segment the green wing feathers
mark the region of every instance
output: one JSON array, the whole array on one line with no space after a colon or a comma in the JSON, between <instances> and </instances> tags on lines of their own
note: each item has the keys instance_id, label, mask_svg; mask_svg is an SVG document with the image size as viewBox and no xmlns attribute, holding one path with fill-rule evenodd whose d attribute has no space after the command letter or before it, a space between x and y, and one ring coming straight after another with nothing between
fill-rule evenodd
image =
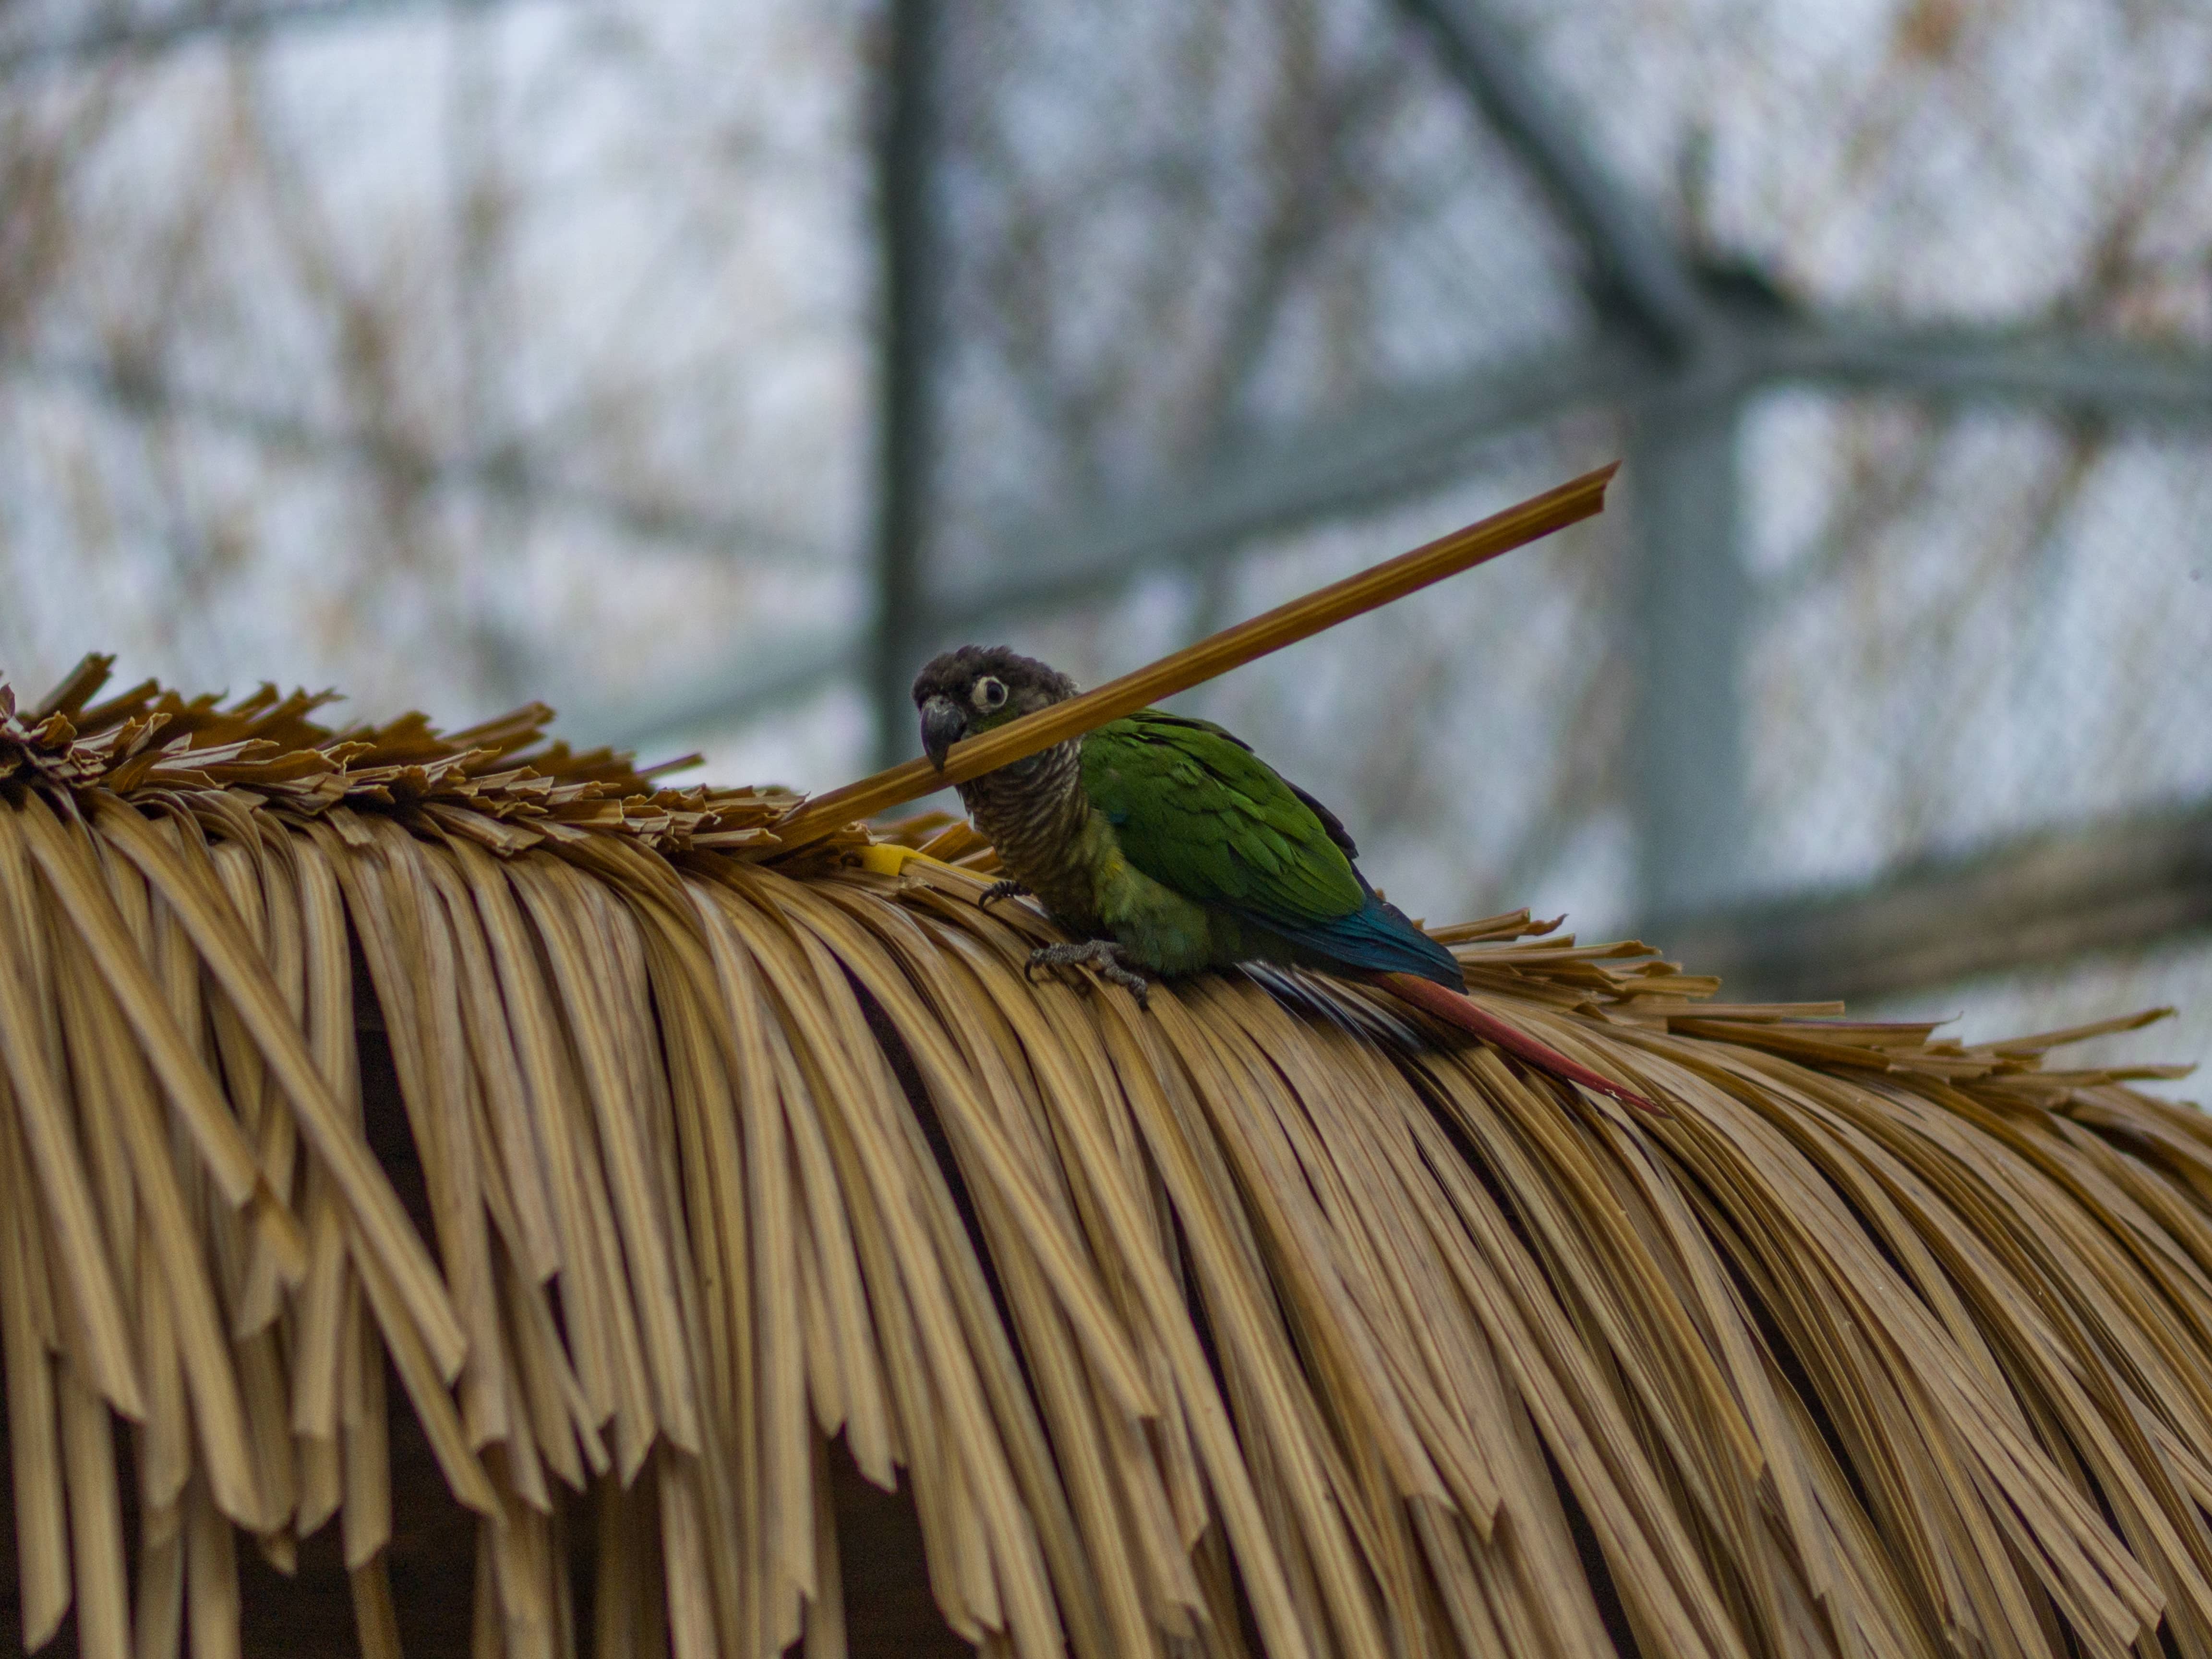
<instances>
[{"instance_id":1,"label":"green wing feathers","mask_svg":"<svg viewBox=\"0 0 2212 1659\"><path fill-rule=\"evenodd\" d=\"M1295 925L1323 921L1361 911L1367 897L1346 853L1318 816L1285 782L1231 735L1209 722L1148 708L1097 729L1082 741L1081 768L1085 793L1117 832L1124 854L1133 866L1180 894Z\"/></svg>"}]
</instances>

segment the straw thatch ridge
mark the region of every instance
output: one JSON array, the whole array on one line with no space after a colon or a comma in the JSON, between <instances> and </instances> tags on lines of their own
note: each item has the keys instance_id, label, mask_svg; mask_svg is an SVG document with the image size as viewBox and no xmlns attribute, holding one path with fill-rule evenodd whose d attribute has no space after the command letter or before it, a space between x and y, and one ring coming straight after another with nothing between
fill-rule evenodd
<instances>
[{"instance_id":1,"label":"straw thatch ridge","mask_svg":"<svg viewBox=\"0 0 2212 1659\"><path fill-rule=\"evenodd\" d=\"M270 691L226 709L143 687L95 708L96 662L36 711L0 718L0 1293L25 1643L46 1641L73 1603L82 1653L217 1654L237 1641L234 1524L281 1564L317 1528L340 1528L366 1652L397 1650L381 1553L392 1532L385 1355L477 1534L477 1653L839 1651L843 1615L823 1437L839 1434L868 1480L911 1487L937 1606L958 1635L1001 1654L1589 1655L1629 1638L1647 1655L2038 1655L2212 1651L2212 1135L2197 1113L2129 1090L2125 1073L2046 1069L2057 1036L1973 1048L1817 1009L1735 1006L1637 945L1576 947L1515 916L1448 931L1486 1007L1672 1109L1652 1121L1505 1065L1362 988L1313 978L1207 976L1156 989L1148 1009L1094 983L1027 980L1035 912L978 908L973 839L951 827L918 859L854 830L779 868L774 793L659 791L617 759L544 744L543 710L446 738L420 720L335 732ZM422 1238L363 1139L357 1024L381 1019L423 1174L433 1237ZM575 1632L563 1552L580 1526L599 1538L592 1629ZM128 1573L112 1415L130 1419L139 1558Z\"/></svg>"}]
</instances>

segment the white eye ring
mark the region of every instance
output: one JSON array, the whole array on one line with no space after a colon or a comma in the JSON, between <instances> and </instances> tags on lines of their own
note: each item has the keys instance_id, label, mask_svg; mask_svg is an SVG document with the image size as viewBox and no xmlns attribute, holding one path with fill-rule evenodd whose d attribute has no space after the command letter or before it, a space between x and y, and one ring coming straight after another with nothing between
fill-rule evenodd
<instances>
[{"instance_id":1,"label":"white eye ring","mask_svg":"<svg viewBox=\"0 0 2212 1659\"><path fill-rule=\"evenodd\" d=\"M971 698L977 708L986 712L994 711L1004 705L1007 697L1007 690L1003 682L994 677L987 677L978 679L972 690Z\"/></svg>"}]
</instances>

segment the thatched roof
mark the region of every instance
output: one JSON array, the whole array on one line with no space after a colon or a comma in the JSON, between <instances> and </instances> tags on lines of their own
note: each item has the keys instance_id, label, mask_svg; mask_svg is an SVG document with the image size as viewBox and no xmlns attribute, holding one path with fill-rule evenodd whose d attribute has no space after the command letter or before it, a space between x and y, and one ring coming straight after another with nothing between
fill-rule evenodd
<instances>
[{"instance_id":1,"label":"thatched roof","mask_svg":"<svg viewBox=\"0 0 2212 1659\"><path fill-rule=\"evenodd\" d=\"M94 673L0 726L0 1285L25 1640L39 1644L76 1603L80 1650L106 1655L222 1651L237 1628L231 1524L281 1564L307 1534L339 1528L368 1652L391 1650L386 1354L456 1498L479 1514L477 1652L527 1656L670 1640L678 1656L838 1650L842 1613L823 1437L838 1434L868 1480L911 1487L936 1602L953 1631L999 1653L1589 1654L1625 1632L1648 1654L2154 1653L2212 1654L2212 1133L2197 1113L2045 1059L2069 1033L1975 1048L1813 1009L1715 1005L1713 986L1632 945L1575 946L1516 916L1448 931L1486 1007L1671 1109L1652 1120L1510 1066L1361 988L1306 976L1206 976L1156 988L1147 1009L1096 982L1025 978L1035 912L981 908L957 826L919 859L854 830L779 865L775 793L658 791L617 759L546 746L541 710L446 738L419 721L333 732L304 698L188 702L146 687L94 709ZM364 1138L359 1024L381 1023L422 1170L431 1237L422 1237ZM598 1528L594 1630L574 1632L562 1540ZM135 1481L118 1472L111 1415L131 1419ZM136 1485L137 1565L126 1569L123 1492Z\"/></svg>"}]
</instances>

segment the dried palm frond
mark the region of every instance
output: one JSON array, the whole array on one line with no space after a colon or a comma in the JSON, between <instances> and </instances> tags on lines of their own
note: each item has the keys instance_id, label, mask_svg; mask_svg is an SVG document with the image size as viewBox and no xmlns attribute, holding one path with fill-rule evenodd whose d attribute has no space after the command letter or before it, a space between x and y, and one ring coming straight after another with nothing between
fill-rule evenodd
<instances>
[{"instance_id":1,"label":"dried palm frond","mask_svg":"<svg viewBox=\"0 0 2212 1659\"><path fill-rule=\"evenodd\" d=\"M366 1653L396 1652L386 1359L453 1497L478 1516L473 1644L480 1654L838 1652L846 1631L829 1438L875 1484L911 1491L933 1601L953 1633L997 1653L1565 1656L1632 1639L1648 1655L2212 1652L2212 1133L2197 1114L2126 1086L2166 1070L2052 1070L2045 1053L2088 1030L1972 1048L1825 1006L1738 1006L1637 944L1580 946L1522 913L1444 931L1487 1009L1672 1109L1651 1121L1518 1068L1357 985L1268 971L1163 984L1143 1011L1115 988L1027 976L1036 913L975 906L988 850L943 819L782 848L780 793L660 789L619 757L548 744L542 708L446 737L416 716L372 729L323 726L313 696L185 700L148 684L96 706L98 660L27 714L0 696L0 1309L25 1644L46 1643L74 1604L80 1650L106 1656L235 1650L241 1613L234 1528L280 1567L336 1525ZM361 1027L380 1028L422 1182L415 1218L369 1149ZM597 1562L588 1631L568 1593L571 1548ZM114 1417L129 1421L136 1480L114 1467ZM125 1492L138 1504L137 1573L125 1565Z\"/></svg>"}]
</instances>

